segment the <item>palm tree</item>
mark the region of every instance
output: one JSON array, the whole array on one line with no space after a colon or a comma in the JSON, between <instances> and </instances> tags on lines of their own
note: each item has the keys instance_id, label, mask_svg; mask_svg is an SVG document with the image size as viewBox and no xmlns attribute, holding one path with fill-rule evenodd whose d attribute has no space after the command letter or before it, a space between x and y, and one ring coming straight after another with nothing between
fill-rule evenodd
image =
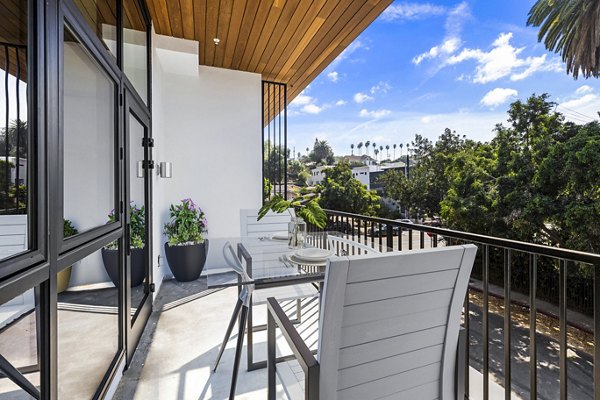
<instances>
[{"instance_id":1,"label":"palm tree","mask_svg":"<svg viewBox=\"0 0 600 400\"><path fill-rule=\"evenodd\" d=\"M403 144L401 143L399 144L400 150L400 158L402 156L402 152Z\"/></svg>"},{"instance_id":2,"label":"palm tree","mask_svg":"<svg viewBox=\"0 0 600 400\"><path fill-rule=\"evenodd\" d=\"M371 142L370 141L366 141L365 144L366 153L368 156L369 152L369 147Z\"/></svg>"},{"instance_id":3,"label":"palm tree","mask_svg":"<svg viewBox=\"0 0 600 400\"><path fill-rule=\"evenodd\" d=\"M374 149L375 150L377 146L375 142L373 142L372 145Z\"/></svg>"},{"instance_id":4,"label":"palm tree","mask_svg":"<svg viewBox=\"0 0 600 400\"><path fill-rule=\"evenodd\" d=\"M567 73L572 75L576 80L580 72L586 78L600 76L600 0L538 0L529 12L527 24L540 27L538 34L538 42L543 40L547 49L561 54L562 59L567 65Z\"/></svg>"},{"instance_id":5,"label":"palm tree","mask_svg":"<svg viewBox=\"0 0 600 400\"><path fill-rule=\"evenodd\" d=\"M359 153L360 156L362 152L363 142L359 142L357 146Z\"/></svg>"},{"instance_id":6,"label":"palm tree","mask_svg":"<svg viewBox=\"0 0 600 400\"><path fill-rule=\"evenodd\" d=\"M355 144L351 144L350 146L351 150L351 155L353 155L354 145Z\"/></svg>"},{"instance_id":7,"label":"palm tree","mask_svg":"<svg viewBox=\"0 0 600 400\"><path fill-rule=\"evenodd\" d=\"M386 149L387 157L389 160L389 151L390 147L391 146L387 145L385 147Z\"/></svg>"},{"instance_id":8,"label":"palm tree","mask_svg":"<svg viewBox=\"0 0 600 400\"><path fill-rule=\"evenodd\" d=\"M397 146L397 144L393 144L393 150L394 160L396 160L395 153Z\"/></svg>"},{"instance_id":9,"label":"palm tree","mask_svg":"<svg viewBox=\"0 0 600 400\"><path fill-rule=\"evenodd\" d=\"M376 159L377 161L377 157L379 153L379 151L380 150L376 149L375 148L374 153Z\"/></svg>"}]
</instances>

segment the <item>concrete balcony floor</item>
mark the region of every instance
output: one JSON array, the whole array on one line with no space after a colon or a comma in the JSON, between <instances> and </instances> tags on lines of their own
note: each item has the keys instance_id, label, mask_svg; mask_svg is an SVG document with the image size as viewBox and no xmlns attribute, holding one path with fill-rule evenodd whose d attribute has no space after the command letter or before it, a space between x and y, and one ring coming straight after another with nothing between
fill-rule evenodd
<instances>
[{"instance_id":1,"label":"concrete balcony floor","mask_svg":"<svg viewBox=\"0 0 600 400\"><path fill-rule=\"evenodd\" d=\"M212 370L238 295L237 288L209 291L203 296L172 308L161 306L161 295L168 286L178 284L168 280L161 289L153 312L130 367L124 374L113 399L175 400L184 399L228 399L232 373L237 335L237 325L232 334L217 370L214 374ZM267 399L267 376L265 368L248 372L246 366L246 355L247 343L245 342L237 384L236 399ZM316 348L318 317L317 302L314 298L312 303L303 307L305 320L300 326L303 331L303 337ZM266 356L266 332L256 332L254 336L254 360L264 360ZM302 378L298 364L293 362L279 364L289 376ZM254 325L266 323L266 305L254 307ZM278 343L280 354L291 354L280 337ZM282 388L278 386L278 398L285 398ZM288 307L291 313L295 310L295 302Z\"/></svg>"},{"instance_id":2,"label":"concrete balcony floor","mask_svg":"<svg viewBox=\"0 0 600 400\"><path fill-rule=\"evenodd\" d=\"M206 290L206 280L202 278L194 283L195 287L187 292L175 281L164 281L155 304L155 310L151 316L131 366L124 375L113 398L118 400L141 399L179 400L184 399L228 399L238 327L231 336L216 374L211 372L237 297L237 289ZM550 400L558 397L558 375L555 345L553 340L540 334L538 352L538 398ZM248 372L246 366L246 345L245 341L237 385L236 399L267 399L267 382L266 369ZM580 366L570 365L569 388L569 399L589 398L591 382L589 361ZM318 307L315 300L305 302L302 323L298 330L312 348L316 348L318 331ZM528 380L528 360L514 360L512 399L528 399L528 389L524 386ZM483 378L481 374L481 354L472 350L470 373L470 399L483 399ZM489 399L504 399L503 377L501 371L490 371ZM297 361L278 364L278 371L286 376L286 382L304 379ZM266 359L266 331L254 334L254 350L255 360ZM494 343L501 343L501 339L495 337L501 330L503 322L500 316L493 315L490 320ZM527 331L512 323L514 331L512 341L515 349L519 348L518 343L526 341ZM266 322L266 305L254 306L254 325ZM471 323L473 347L478 348L477 339L481 334L481 327L473 319ZM490 343L491 361L502 359L502 348ZM290 354L283 338L278 337L278 354ZM583 352L570 348L570 360L574 358L582 360L588 356ZM277 399L287 399L280 384ZM471 313L473 318L477 318L478 309L472 305ZM295 308L292 304L289 308L291 316Z\"/></svg>"}]
</instances>

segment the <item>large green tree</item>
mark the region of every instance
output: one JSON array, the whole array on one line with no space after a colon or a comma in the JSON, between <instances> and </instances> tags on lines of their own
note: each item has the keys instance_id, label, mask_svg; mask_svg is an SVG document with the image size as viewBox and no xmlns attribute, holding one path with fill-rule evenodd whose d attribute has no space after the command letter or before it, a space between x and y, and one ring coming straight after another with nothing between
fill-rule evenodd
<instances>
[{"instance_id":1,"label":"large green tree","mask_svg":"<svg viewBox=\"0 0 600 400\"><path fill-rule=\"evenodd\" d=\"M334 162L334 155L333 151L331 147L326 140L320 140L316 139L312 150L309 155L309 158L313 161L318 164L332 165Z\"/></svg>"},{"instance_id":2,"label":"large green tree","mask_svg":"<svg viewBox=\"0 0 600 400\"><path fill-rule=\"evenodd\" d=\"M347 162L341 162L332 167L325 169L325 177L321 184L317 186L317 192L320 194L319 203L323 208L360 214L369 215L375 215L379 205L379 197L375 191L369 190L358 180L353 177L351 169Z\"/></svg>"}]
</instances>

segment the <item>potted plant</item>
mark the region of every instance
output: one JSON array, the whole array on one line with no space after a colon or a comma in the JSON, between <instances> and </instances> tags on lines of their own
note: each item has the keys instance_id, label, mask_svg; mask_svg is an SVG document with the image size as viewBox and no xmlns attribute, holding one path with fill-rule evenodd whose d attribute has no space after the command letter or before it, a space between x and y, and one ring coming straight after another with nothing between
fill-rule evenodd
<instances>
[{"instance_id":1,"label":"potted plant","mask_svg":"<svg viewBox=\"0 0 600 400\"><path fill-rule=\"evenodd\" d=\"M307 222L321 229L325 228L327 224L327 215L320 206L315 198L306 196L297 198L293 200L285 200L281 195L275 195L267 201L259 211L257 220L262 219L269 211L273 211L277 213L289 212L292 218L289 224L288 231L289 246L295 248L302 245L306 236L306 222Z\"/></svg>"},{"instance_id":2,"label":"potted plant","mask_svg":"<svg viewBox=\"0 0 600 400\"><path fill-rule=\"evenodd\" d=\"M143 283L145 276L144 239L145 241L145 210L144 206L139 208L131 202L129 207L130 217L130 246L131 254L130 258L131 266L131 287L137 286ZM117 240L102 249L102 258L106 271L114 285L118 287L119 279L119 260ZM116 221L115 213L113 209L108 216L110 222Z\"/></svg>"},{"instance_id":3,"label":"potted plant","mask_svg":"<svg viewBox=\"0 0 600 400\"><path fill-rule=\"evenodd\" d=\"M164 233L167 237L168 242L165 245L165 252L169 265L174 276L179 281L191 281L199 278L205 263L208 250L208 241L205 237L207 225L204 212L189 198L182 200L180 204L170 205L170 221L164 225Z\"/></svg>"},{"instance_id":4,"label":"potted plant","mask_svg":"<svg viewBox=\"0 0 600 400\"><path fill-rule=\"evenodd\" d=\"M69 266L58 273L57 280L57 292L60 293L65 291L68 287L72 270L72 266ZM65 239L69 237L73 236L79 233L70 220L64 218L63 231L63 236Z\"/></svg>"}]
</instances>

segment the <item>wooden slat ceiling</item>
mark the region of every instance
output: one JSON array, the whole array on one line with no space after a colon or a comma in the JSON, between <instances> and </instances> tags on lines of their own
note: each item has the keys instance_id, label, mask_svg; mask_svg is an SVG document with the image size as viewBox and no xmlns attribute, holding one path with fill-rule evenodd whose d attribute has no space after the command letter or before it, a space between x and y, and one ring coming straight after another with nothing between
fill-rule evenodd
<instances>
[{"instance_id":1,"label":"wooden slat ceiling","mask_svg":"<svg viewBox=\"0 0 600 400\"><path fill-rule=\"evenodd\" d=\"M260 73L264 80L286 83L288 87L288 101L292 100L320 73L390 4L393 0L147 0L156 32L163 35L199 41L200 48L199 63L203 65ZM219 46L214 44L213 38L220 38Z\"/></svg>"},{"instance_id":2,"label":"wooden slat ceiling","mask_svg":"<svg viewBox=\"0 0 600 400\"><path fill-rule=\"evenodd\" d=\"M17 76L17 65L19 65L19 80L26 81L27 76L26 59L27 31L27 22L28 16L27 3L19 0L1 0L0 5L0 35L0 68L3 70L8 70L11 75ZM10 47L5 45L10 43ZM1 78L4 79L4 73Z\"/></svg>"}]
</instances>

